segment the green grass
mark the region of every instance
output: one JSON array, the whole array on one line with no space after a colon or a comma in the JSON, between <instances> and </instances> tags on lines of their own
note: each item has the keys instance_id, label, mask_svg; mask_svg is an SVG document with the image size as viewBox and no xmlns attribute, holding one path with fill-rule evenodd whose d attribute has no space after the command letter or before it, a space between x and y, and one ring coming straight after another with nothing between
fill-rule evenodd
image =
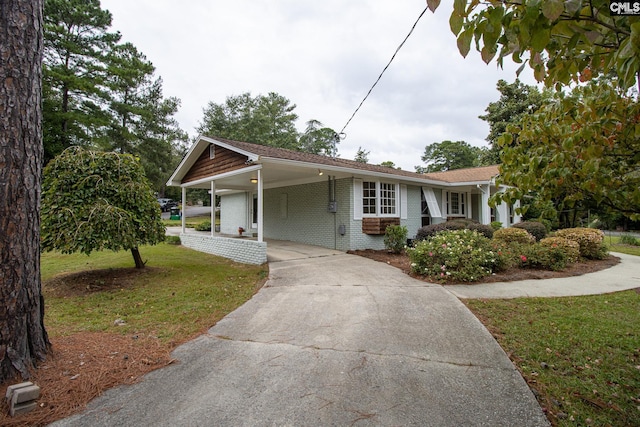
<instances>
[{"instance_id":1,"label":"green grass","mask_svg":"<svg viewBox=\"0 0 640 427\"><path fill-rule=\"evenodd\" d=\"M609 246L610 251L628 254L633 255L640 256L640 246L626 245L620 243L620 237L614 236L605 236L605 243Z\"/></svg>"},{"instance_id":2,"label":"green grass","mask_svg":"<svg viewBox=\"0 0 640 427\"><path fill-rule=\"evenodd\" d=\"M205 221L210 221L211 217L210 215L200 215L202 216L188 217L185 222L187 228L195 228L195 226ZM163 219L162 221L165 226L182 226L182 220L177 220ZM219 225L220 223L219 213L216 217L216 224Z\"/></svg>"},{"instance_id":3,"label":"green grass","mask_svg":"<svg viewBox=\"0 0 640 427\"><path fill-rule=\"evenodd\" d=\"M43 253L41 266L45 299L45 324L51 336L64 335L82 331L101 331L154 336L165 342L181 342L209 328L224 316L251 298L267 276L267 266L249 266L174 245L163 244L155 246L145 246L140 249L143 259L147 261L147 267L142 272L134 270L132 255L128 252L98 252L88 256L80 254L64 255L57 253ZM104 269L99 275L81 283L64 274L93 271ZM83 292L70 293L67 287L61 294L60 287L73 286ZM115 319L124 319L126 326L114 326ZM100 290L100 284L109 284L108 289Z\"/></svg>"},{"instance_id":4,"label":"green grass","mask_svg":"<svg viewBox=\"0 0 640 427\"><path fill-rule=\"evenodd\" d=\"M635 290L611 294L585 297L516 299L512 300L469 300L465 303L491 331L519 369L530 386L537 390L542 407L546 409L554 425L563 426L587 425L602 426L621 426L640 425L640 311L640 296Z\"/></svg>"}]
</instances>

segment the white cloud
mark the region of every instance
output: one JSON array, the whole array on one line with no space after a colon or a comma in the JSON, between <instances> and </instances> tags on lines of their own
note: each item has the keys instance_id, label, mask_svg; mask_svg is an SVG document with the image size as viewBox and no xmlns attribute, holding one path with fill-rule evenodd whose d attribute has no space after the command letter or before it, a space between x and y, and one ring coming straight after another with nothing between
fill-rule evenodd
<instances>
[{"instance_id":1,"label":"white cloud","mask_svg":"<svg viewBox=\"0 0 640 427\"><path fill-rule=\"evenodd\" d=\"M102 7L113 13L113 29L121 32L124 41L129 41L139 48L156 67L156 73L163 78L165 96L176 96L183 101L177 117L182 127L193 136L208 102L223 103L228 96L249 92L254 95L277 92L297 105L298 127L302 131L307 120L316 119L338 131L343 127L424 8L425 1L393 0L358 0L342 1L278 0L267 2L244 0L190 0L182 2L163 0L101 0ZM483 145L489 127L479 117L490 102L497 100L496 81L501 78L510 82L515 79L515 64L505 64L505 71L499 70L494 63L485 66L477 53L471 52L466 60L458 54L455 39L447 27L451 6L444 3L436 14L426 13L371 95L346 129L347 137L338 147L342 158L353 158L359 146L370 151L369 160L373 164L389 160L409 171L419 164L425 145L444 140L463 140L473 145ZM534 84L527 71L521 77L526 83Z\"/></svg>"}]
</instances>

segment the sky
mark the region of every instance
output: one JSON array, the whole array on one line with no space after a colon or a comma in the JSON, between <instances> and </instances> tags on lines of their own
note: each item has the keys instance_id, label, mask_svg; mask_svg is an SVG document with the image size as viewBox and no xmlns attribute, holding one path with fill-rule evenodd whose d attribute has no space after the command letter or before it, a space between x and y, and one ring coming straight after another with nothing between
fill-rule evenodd
<instances>
[{"instance_id":1,"label":"sky","mask_svg":"<svg viewBox=\"0 0 640 427\"><path fill-rule=\"evenodd\" d=\"M113 14L112 31L120 31L123 42L131 42L155 65L157 76L162 77L165 97L174 96L182 101L176 118L184 131L194 138L208 103L223 104L228 97L250 92L252 96L274 92L289 99L299 117L296 126L302 132L307 121L314 119L337 131L341 131L426 6L426 0L183 0L101 0L101 6ZM340 157L353 160L359 148L369 152L369 163L392 162L403 169L413 171L415 166L424 164L421 159L427 145L445 140L464 141L475 146L485 146L490 127L477 116L484 114L488 104L499 99L496 83L500 79L513 83L517 66L507 59L503 70L493 62L487 66L473 48L465 60L459 53L448 24L453 2L444 1L435 13L426 12L373 91L344 131L346 135L337 148ZM524 83L535 84L531 71L526 68L519 77Z\"/></svg>"}]
</instances>

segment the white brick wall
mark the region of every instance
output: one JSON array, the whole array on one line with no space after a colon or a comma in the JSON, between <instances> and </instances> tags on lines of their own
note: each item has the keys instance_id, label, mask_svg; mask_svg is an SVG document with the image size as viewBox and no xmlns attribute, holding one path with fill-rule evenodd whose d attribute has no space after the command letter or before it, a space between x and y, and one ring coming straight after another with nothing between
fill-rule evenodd
<instances>
[{"instance_id":1,"label":"white brick wall","mask_svg":"<svg viewBox=\"0 0 640 427\"><path fill-rule=\"evenodd\" d=\"M350 179L336 181L336 200L338 209L336 213L328 212L329 196L329 183L325 181L310 184L284 187L265 191L264 204L264 229L266 238L286 240L341 250L348 250L348 236L341 236L338 232L339 225L344 224L347 229L350 207L349 201L350 195Z\"/></svg>"},{"instance_id":2,"label":"white brick wall","mask_svg":"<svg viewBox=\"0 0 640 427\"><path fill-rule=\"evenodd\" d=\"M180 234L181 245L202 252L220 256L242 263L260 265L267 262L267 244L264 242L259 242L247 239L219 237L215 237L191 234Z\"/></svg>"},{"instance_id":3,"label":"white brick wall","mask_svg":"<svg viewBox=\"0 0 640 427\"><path fill-rule=\"evenodd\" d=\"M242 227L246 230L249 231L251 224L247 224L249 214L247 193L243 192L229 195L222 195L220 203L221 207L220 212L220 232L226 234L238 234L238 227Z\"/></svg>"}]
</instances>

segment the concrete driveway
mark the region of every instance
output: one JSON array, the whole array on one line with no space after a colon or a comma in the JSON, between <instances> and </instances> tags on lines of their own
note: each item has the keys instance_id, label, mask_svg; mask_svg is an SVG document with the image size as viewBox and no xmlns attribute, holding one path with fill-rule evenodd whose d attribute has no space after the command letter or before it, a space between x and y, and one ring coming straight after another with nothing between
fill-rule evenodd
<instances>
[{"instance_id":1,"label":"concrete driveway","mask_svg":"<svg viewBox=\"0 0 640 427\"><path fill-rule=\"evenodd\" d=\"M299 255L298 249L290 248L278 256L271 256L269 281L252 299L222 320L205 335L176 349L173 355L180 363L149 373L141 383L112 389L92 402L84 413L58 422L56 426L474 426L549 426L546 418L521 376L489 333L458 299L441 287L412 279L395 268L361 257L325 250Z\"/></svg>"}]
</instances>

